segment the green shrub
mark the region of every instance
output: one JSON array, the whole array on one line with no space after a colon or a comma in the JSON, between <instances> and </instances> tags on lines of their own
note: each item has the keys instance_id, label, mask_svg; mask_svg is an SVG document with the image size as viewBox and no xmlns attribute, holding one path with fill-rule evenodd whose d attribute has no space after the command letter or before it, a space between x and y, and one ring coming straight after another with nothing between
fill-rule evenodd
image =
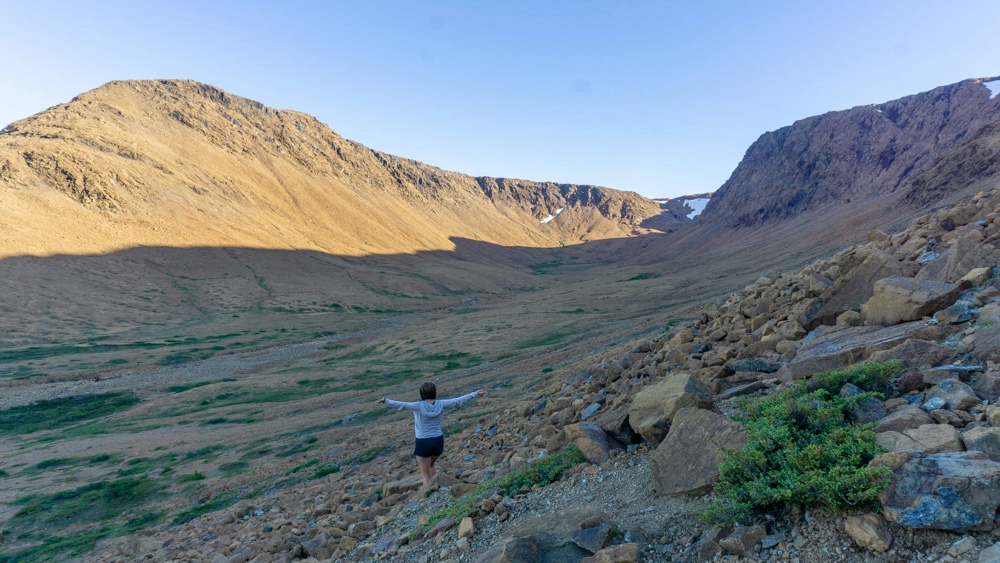
<instances>
[{"instance_id":1,"label":"green shrub","mask_svg":"<svg viewBox=\"0 0 1000 563\"><path fill-rule=\"evenodd\" d=\"M882 391L888 389L888 381L902 370L897 360L883 363L866 363L847 369L823 373L797 383L793 388L782 393L761 398L740 398L736 403L740 413L733 418L745 425L749 441L741 451L727 451L719 467L720 479L714 489L722 498L711 505L701 516L706 522L731 522L745 518L752 511L796 506L803 507L818 506L835 511L853 507L878 511L877 493L884 488L887 468L867 468L868 462L885 450L876 444L872 425L851 425L846 414L865 400L880 396ZM849 398L842 398L837 394L845 383L856 385L866 392Z\"/></svg>"}]
</instances>

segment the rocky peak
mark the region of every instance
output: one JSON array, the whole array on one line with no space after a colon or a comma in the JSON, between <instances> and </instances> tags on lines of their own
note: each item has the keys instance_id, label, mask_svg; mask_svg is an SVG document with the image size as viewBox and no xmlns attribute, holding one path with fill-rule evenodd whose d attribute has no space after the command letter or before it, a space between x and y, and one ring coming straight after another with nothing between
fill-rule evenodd
<instances>
[{"instance_id":1,"label":"rocky peak","mask_svg":"<svg viewBox=\"0 0 1000 563\"><path fill-rule=\"evenodd\" d=\"M751 146L730 178L716 193L705 212L706 219L733 227L753 226L793 217L829 205L862 205L878 197L896 193L913 193L910 202L929 203L924 192L930 184L935 187L935 201L995 171L981 150L971 150L970 146L996 145L994 141L984 142L982 137L996 138L995 132L1000 115L1000 101L985 84L994 78L968 80L888 102L857 107L803 119L789 126L764 134ZM947 181L940 172L966 167L963 182Z\"/></svg>"}]
</instances>

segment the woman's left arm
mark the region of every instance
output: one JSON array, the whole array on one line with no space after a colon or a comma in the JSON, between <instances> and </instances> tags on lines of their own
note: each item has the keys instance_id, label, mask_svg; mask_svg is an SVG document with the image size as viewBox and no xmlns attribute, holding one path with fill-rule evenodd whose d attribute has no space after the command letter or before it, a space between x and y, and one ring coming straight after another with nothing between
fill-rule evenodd
<instances>
[{"instance_id":1,"label":"woman's left arm","mask_svg":"<svg viewBox=\"0 0 1000 563\"><path fill-rule=\"evenodd\" d=\"M458 397L450 399L441 400L442 406L444 407L448 407L456 405L460 405L470 400L478 397L485 396L486 392L482 390L477 390L477 391Z\"/></svg>"}]
</instances>

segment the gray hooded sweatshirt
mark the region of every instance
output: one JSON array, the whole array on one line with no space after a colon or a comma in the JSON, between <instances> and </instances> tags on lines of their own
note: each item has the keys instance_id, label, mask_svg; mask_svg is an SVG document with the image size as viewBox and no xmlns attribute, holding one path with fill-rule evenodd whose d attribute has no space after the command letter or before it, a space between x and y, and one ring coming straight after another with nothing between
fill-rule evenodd
<instances>
[{"instance_id":1,"label":"gray hooded sweatshirt","mask_svg":"<svg viewBox=\"0 0 1000 563\"><path fill-rule=\"evenodd\" d=\"M443 435L441 427L444 409L451 406L460 405L478 396L476 392L450 399L436 400L433 405L423 400L415 402L403 402L386 399L385 404L398 410L409 410L414 412L415 434L416 439L434 438Z\"/></svg>"}]
</instances>

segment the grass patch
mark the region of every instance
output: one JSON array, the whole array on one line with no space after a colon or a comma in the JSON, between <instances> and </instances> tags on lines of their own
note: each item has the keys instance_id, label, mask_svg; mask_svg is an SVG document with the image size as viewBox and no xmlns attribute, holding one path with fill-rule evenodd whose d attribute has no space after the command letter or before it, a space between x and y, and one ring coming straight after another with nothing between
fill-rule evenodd
<instances>
[{"instance_id":1,"label":"grass patch","mask_svg":"<svg viewBox=\"0 0 1000 563\"><path fill-rule=\"evenodd\" d=\"M191 482L200 481L206 479L205 475L197 471L190 474L182 474L177 476L178 482Z\"/></svg>"},{"instance_id":2,"label":"grass patch","mask_svg":"<svg viewBox=\"0 0 1000 563\"><path fill-rule=\"evenodd\" d=\"M848 420L848 413L864 401L881 396L889 387L889 380L901 372L900 361L882 363L868 362L843 370L822 373L797 383L793 388L782 393L761 398L739 398L736 403L740 412L734 418L745 426L748 433L748 444L741 451L728 451L719 467L721 477L714 490L722 498L708 507L701 517L706 521L715 523L742 520L753 512L796 506L802 508L817 506L833 511L848 509L880 510L877 494L886 486L887 468L867 468L868 462L885 450L876 444L872 425L852 425ZM839 397L840 388L849 383L860 388L865 392L848 398Z\"/></svg>"},{"instance_id":3,"label":"grass patch","mask_svg":"<svg viewBox=\"0 0 1000 563\"><path fill-rule=\"evenodd\" d=\"M577 446L571 444L553 454L481 484L472 492L458 499L451 504L429 515L429 523L422 528L424 532L443 519L453 518L457 521L476 512L480 501L484 494L498 491L507 495L513 495L523 487L530 487L536 484L544 486L556 480L566 470L588 460Z\"/></svg>"},{"instance_id":4,"label":"grass patch","mask_svg":"<svg viewBox=\"0 0 1000 563\"><path fill-rule=\"evenodd\" d=\"M655 279L660 277L660 273L648 272L644 272L630 278L625 281L635 281L651 279Z\"/></svg>"},{"instance_id":5,"label":"grass patch","mask_svg":"<svg viewBox=\"0 0 1000 563\"><path fill-rule=\"evenodd\" d=\"M311 459L293 468L285 473L286 476L291 475L297 473L302 470L319 464L320 463L319 459Z\"/></svg>"},{"instance_id":6,"label":"grass patch","mask_svg":"<svg viewBox=\"0 0 1000 563\"><path fill-rule=\"evenodd\" d=\"M242 500L255 497L263 491L262 486L254 489L246 491L236 489L227 491L204 503L196 505L189 509L180 513L173 518L172 524L182 524L190 521L206 513L226 508Z\"/></svg>"},{"instance_id":7,"label":"grass patch","mask_svg":"<svg viewBox=\"0 0 1000 563\"><path fill-rule=\"evenodd\" d=\"M274 456L278 458L290 457L297 454L310 451L319 447L318 438L314 435L312 435L303 440L289 445L277 451Z\"/></svg>"},{"instance_id":8,"label":"grass patch","mask_svg":"<svg viewBox=\"0 0 1000 563\"><path fill-rule=\"evenodd\" d=\"M6 555L0 553L0 563L32 563L40 561L51 561L82 555L92 550L98 541L113 534L111 528L105 527L100 527L95 529L62 536L49 536L43 539L40 544Z\"/></svg>"},{"instance_id":9,"label":"grass patch","mask_svg":"<svg viewBox=\"0 0 1000 563\"><path fill-rule=\"evenodd\" d=\"M111 519L156 497L162 491L162 486L147 478L123 479L93 483L71 491L64 491L48 495L38 494L31 494L16 500L11 504L23 507L10 519L11 528L24 529L45 526L53 526L61 528L79 524L87 524Z\"/></svg>"},{"instance_id":10,"label":"grass patch","mask_svg":"<svg viewBox=\"0 0 1000 563\"><path fill-rule=\"evenodd\" d=\"M221 464L219 467L220 472L226 475L232 475L242 473L248 469L248 463L243 461L237 461L235 462L229 462Z\"/></svg>"},{"instance_id":11,"label":"grass patch","mask_svg":"<svg viewBox=\"0 0 1000 563\"><path fill-rule=\"evenodd\" d=\"M212 461L218 457L220 451L225 449L227 447L219 443L194 450L185 453L182 459L182 463L187 463L198 460L201 460L206 463Z\"/></svg>"},{"instance_id":12,"label":"grass patch","mask_svg":"<svg viewBox=\"0 0 1000 563\"><path fill-rule=\"evenodd\" d=\"M528 348L552 345L559 343L567 339L572 334L566 334L557 333L543 336L526 341L519 345L519 348Z\"/></svg>"},{"instance_id":13,"label":"grass patch","mask_svg":"<svg viewBox=\"0 0 1000 563\"><path fill-rule=\"evenodd\" d=\"M121 455L105 453L89 456L82 456L63 458L55 458L42 461L31 467L34 471L41 471L83 465L90 465L104 463L118 463L121 459Z\"/></svg>"},{"instance_id":14,"label":"grass patch","mask_svg":"<svg viewBox=\"0 0 1000 563\"><path fill-rule=\"evenodd\" d=\"M179 393L220 382L234 382L238 380L231 378L224 378L224 379L212 381L202 381L185 384L169 386L163 389L164 392L173 393Z\"/></svg>"},{"instance_id":15,"label":"grass patch","mask_svg":"<svg viewBox=\"0 0 1000 563\"><path fill-rule=\"evenodd\" d=\"M74 423L106 416L129 408L141 401L130 391L119 391L100 394L90 394L39 401L30 405L15 407L0 411L0 435L26 434L41 430L51 430Z\"/></svg>"},{"instance_id":16,"label":"grass patch","mask_svg":"<svg viewBox=\"0 0 1000 563\"><path fill-rule=\"evenodd\" d=\"M349 462L353 465L359 465L367 463L373 460L380 455L390 449L390 446L377 446L375 447L369 448L355 455Z\"/></svg>"},{"instance_id":17,"label":"grass patch","mask_svg":"<svg viewBox=\"0 0 1000 563\"><path fill-rule=\"evenodd\" d=\"M339 465L333 464L327 464L320 468L315 471L312 478L316 479L332 474L338 473L341 469Z\"/></svg>"}]
</instances>

